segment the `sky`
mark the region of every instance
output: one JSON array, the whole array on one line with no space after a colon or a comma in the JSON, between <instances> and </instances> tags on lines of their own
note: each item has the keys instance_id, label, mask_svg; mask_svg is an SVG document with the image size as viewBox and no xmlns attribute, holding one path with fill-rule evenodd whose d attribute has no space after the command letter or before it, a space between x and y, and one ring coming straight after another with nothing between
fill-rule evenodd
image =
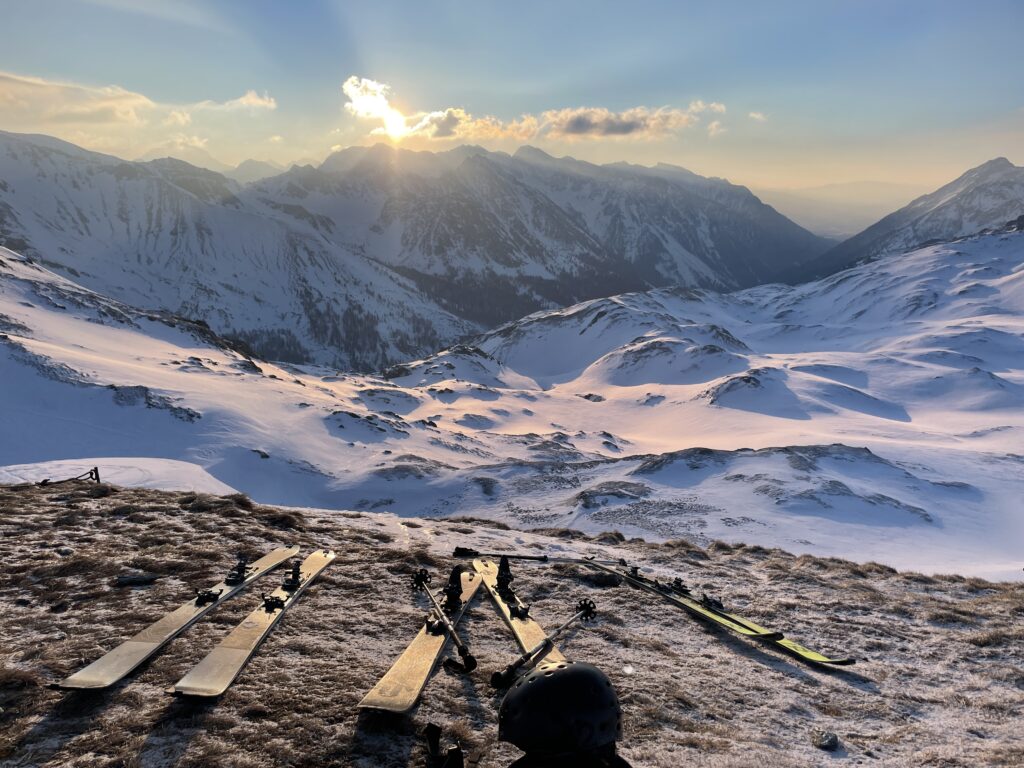
<instances>
[{"instance_id":1,"label":"sky","mask_svg":"<svg viewBox=\"0 0 1024 768\"><path fill-rule=\"evenodd\" d=\"M674 163L699 173L762 188L796 188L869 180L933 188L998 155L1024 165L1024 44L1024 3L1019 0L863 0L667 2L429 2L285 0L0 0L4 44L0 48L0 130L46 134L128 159L175 154L211 158L230 167L249 157L278 163L317 162L341 147L385 141L416 150L445 150L466 142L508 152L524 144L594 162Z\"/></svg>"}]
</instances>

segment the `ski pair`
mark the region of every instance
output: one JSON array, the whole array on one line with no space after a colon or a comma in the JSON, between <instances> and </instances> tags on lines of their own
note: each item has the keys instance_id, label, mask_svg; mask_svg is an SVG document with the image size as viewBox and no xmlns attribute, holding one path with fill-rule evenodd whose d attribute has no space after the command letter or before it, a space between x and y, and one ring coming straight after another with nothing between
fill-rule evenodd
<instances>
[{"instance_id":1,"label":"ski pair","mask_svg":"<svg viewBox=\"0 0 1024 768\"><path fill-rule=\"evenodd\" d=\"M536 664L542 659L558 662L566 659L553 645L554 638L574 621L592 615L592 604L586 611L580 612L549 636L529 615L529 609L511 589L512 576L506 559L499 567L488 561L474 561L474 572L457 566L442 593L445 599L442 604L431 594L432 609L419 633L377 684L360 701L358 707L395 713L406 713L415 705L450 636L456 642L463 660L460 671L468 671L475 667L475 659L471 665L465 663L468 651L455 633L456 626L482 583L525 654L504 670L493 675L492 684L499 686L525 666ZM413 577L414 586L422 589L427 581L421 572Z\"/></svg>"},{"instance_id":2,"label":"ski pair","mask_svg":"<svg viewBox=\"0 0 1024 768\"><path fill-rule=\"evenodd\" d=\"M827 666L845 666L855 663L854 659L829 657L786 638L783 633L767 629L745 618L727 611L720 601L704 596L697 598L678 580L669 585L642 575L637 567L629 568L625 561L601 560L590 558L541 555L524 555L513 553L483 553L466 547L456 547L453 556L463 558L492 557L578 565L613 574L632 586L655 594L698 619L721 626L743 636L770 644L786 653L811 664Z\"/></svg>"},{"instance_id":3,"label":"ski pair","mask_svg":"<svg viewBox=\"0 0 1024 768\"><path fill-rule=\"evenodd\" d=\"M57 688L78 689L101 689L111 686L129 674L173 639L215 607L226 601L279 565L298 553L299 547L277 548L263 557L249 564L243 557L222 581L205 590L196 590L196 597L163 617L86 667L57 684Z\"/></svg>"},{"instance_id":4,"label":"ski pair","mask_svg":"<svg viewBox=\"0 0 1024 768\"><path fill-rule=\"evenodd\" d=\"M574 615L547 635L542 627L529 616L529 607L522 603L511 584L513 578L507 557L500 557L498 566L489 560L477 559L473 561L474 568L482 577L491 598L523 653L502 670L495 671L490 678L491 687L501 689L508 688L519 675L539 664L542 660L554 663L566 662L566 658L553 644L573 623L590 621L596 616L596 608L593 601L584 599L577 602Z\"/></svg>"},{"instance_id":5,"label":"ski pair","mask_svg":"<svg viewBox=\"0 0 1024 768\"><path fill-rule=\"evenodd\" d=\"M296 562L281 586L269 595L262 595L262 604L237 626L203 659L173 687L172 692L179 695L213 697L221 695L231 685L288 608L297 601L301 594L336 557L334 551L318 550L306 557L301 564Z\"/></svg>"}]
</instances>

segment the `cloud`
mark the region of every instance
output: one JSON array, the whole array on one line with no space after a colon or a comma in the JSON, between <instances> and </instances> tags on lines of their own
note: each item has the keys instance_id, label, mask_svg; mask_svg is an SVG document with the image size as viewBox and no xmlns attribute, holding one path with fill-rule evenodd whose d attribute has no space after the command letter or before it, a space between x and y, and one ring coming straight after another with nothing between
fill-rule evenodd
<instances>
[{"instance_id":1,"label":"cloud","mask_svg":"<svg viewBox=\"0 0 1024 768\"><path fill-rule=\"evenodd\" d=\"M764 113L755 111L753 111L748 114L749 118L757 122L766 122L768 118Z\"/></svg>"},{"instance_id":2,"label":"cloud","mask_svg":"<svg viewBox=\"0 0 1024 768\"><path fill-rule=\"evenodd\" d=\"M707 130L708 136L712 138L719 136L727 130L718 119L708 123Z\"/></svg>"},{"instance_id":3,"label":"cloud","mask_svg":"<svg viewBox=\"0 0 1024 768\"><path fill-rule=\"evenodd\" d=\"M701 100L695 100L689 104L688 111L693 114L698 114L707 111L715 113L726 113L726 107L724 104L717 102L713 102L707 103Z\"/></svg>"},{"instance_id":4,"label":"cloud","mask_svg":"<svg viewBox=\"0 0 1024 768\"><path fill-rule=\"evenodd\" d=\"M23 127L36 124L80 124L123 123L136 125L145 122L145 117L156 105L144 96L115 86L88 88L71 84L0 72L0 104L3 108L5 127Z\"/></svg>"},{"instance_id":5,"label":"cloud","mask_svg":"<svg viewBox=\"0 0 1024 768\"><path fill-rule=\"evenodd\" d=\"M380 120L384 124L375 130L374 133L384 133L395 138L401 138L408 133L407 118L390 104L391 88L387 85L370 79L351 76L343 83L342 90L348 101L345 105L346 110L358 118Z\"/></svg>"},{"instance_id":6,"label":"cloud","mask_svg":"<svg viewBox=\"0 0 1024 768\"><path fill-rule=\"evenodd\" d=\"M346 99L345 110L356 118L379 122L369 134L387 136L394 140L416 137L428 139L460 139L470 141L509 139L524 141L545 137L564 140L629 138L647 140L662 138L680 132L698 122L702 113L725 113L726 106L718 102L694 101L685 109L666 106L654 108L639 106L617 112L601 107L579 107L548 110L537 115L525 114L514 120L504 121L492 116L477 117L460 107L448 107L444 109L405 115L392 104L393 91L389 85L367 78L350 76L341 87Z\"/></svg>"},{"instance_id":7,"label":"cloud","mask_svg":"<svg viewBox=\"0 0 1024 768\"><path fill-rule=\"evenodd\" d=\"M541 124L543 133L554 138L596 138L619 137L658 138L680 131L696 122L696 116L688 111L664 107L653 109L645 107L637 107L620 112L613 112L604 108L583 108L552 110L543 113Z\"/></svg>"},{"instance_id":8,"label":"cloud","mask_svg":"<svg viewBox=\"0 0 1024 768\"><path fill-rule=\"evenodd\" d=\"M168 142L168 146L174 147L182 149L188 148L199 149L206 149L209 139L193 135L177 134Z\"/></svg>"},{"instance_id":9,"label":"cloud","mask_svg":"<svg viewBox=\"0 0 1024 768\"><path fill-rule=\"evenodd\" d=\"M89 148L116 153L126 157L135 157L154 147L166 145L200 147L199 139L181 133L183 128L201 124L197 133L217 133L234 138L245 130L245 121L250 121L257 113L275 110L277 105L273 96L250 89L237 98L222 102L204 100L191 103L162 103L119 86L92 86L28 76L0 71L0 113L3 117L3 128L14 131L50 134Z\"/></svg>"},{"instance_id":10,"label":"cloud","mask_svg":"<svg viewBox=\"0 0 1024 768\"><path fill-rule=\"evenodd\" d=\"M425 133L433 138L450 138L458 135L458 129L472 119L465 111L459 108L449 108L443 111L432 112L422 117L409 131L413 133Z\"/></svg>"},{"instance_id":11,"label":"cloud","mask_svg":"<svg viewBox=\"0 0 1024 768\"><path fill-rule=\"evenodd\" d=\"M172 109L164 120L164 124L167 125L184 126L189 124L192 120L190 113L183 109Z\"/></svg>"},{"instance_id":12,"label":"cloud","mask_svg":"<svg viewBox=\"0 0 1024 768\"><path fill-rule=\"evenodd\" d=\"M265 92L262 96L253 90L248 90L244 95L236 99L230 100L220 105L214 104L215 108L220 107L227 109L241 109L243 108L276 110L277 106L276 100Z\"/></svg>"},{"instance_id":13,"label":"cloud","mask_svg":"<svg viewBox=\"0 0 1024 768\"><path fill-rule=\"evenodd\" d=\"M275 144L279 144L284 141L283 136L274 134L276 135L269 136L268 141Z\"/></svg>"}]
</instances>

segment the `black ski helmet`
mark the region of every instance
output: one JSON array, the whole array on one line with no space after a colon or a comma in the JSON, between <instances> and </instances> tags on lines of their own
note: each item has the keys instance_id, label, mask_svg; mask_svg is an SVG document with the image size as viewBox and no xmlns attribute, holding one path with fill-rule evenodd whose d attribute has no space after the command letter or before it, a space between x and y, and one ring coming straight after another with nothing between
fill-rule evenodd
<instances>
[{"instance_id":1,"label":"black ski helmet","mask_svg":"<svg viewBox=\"0 0 1024 768\"><path fill-rule=\"evenodd\" d=\"M514 744L529 755L567 755L589 752L614 743L622 736L622 713L617 696L608 677L593 665L579 662L543 662L517 681L504 697L499 709L499 740Z\"/></svg>"}]
</instances>

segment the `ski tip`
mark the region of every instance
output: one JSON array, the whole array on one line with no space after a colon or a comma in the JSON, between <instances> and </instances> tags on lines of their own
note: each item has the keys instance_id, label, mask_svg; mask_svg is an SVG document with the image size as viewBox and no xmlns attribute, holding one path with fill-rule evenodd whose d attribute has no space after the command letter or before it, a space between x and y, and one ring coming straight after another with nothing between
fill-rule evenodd
<instances>
[{"instance_id":1,"label":"ski tip","mask_svg":"<svg viewBox=\"0 0 1024 768\"><path fill-rule=\"evenodd\" d=\"M180 687L176 685L167 690L176 697L203 698L215 698L223 694L226 689L215 690L189 687Z\"/></svg>"},{"instance_id":2,"label":"ski tip","mask_svg":"<svg viewBox=\"0 0 1024 768\"><path fill-rule=\"evenodd\" d=\"M117 681L103 681L84 679L75 679L77 675L74 675L58 682L51 683L48 687L54 690L100 690L108 688Z\"/></svg>"}]
</instances>

